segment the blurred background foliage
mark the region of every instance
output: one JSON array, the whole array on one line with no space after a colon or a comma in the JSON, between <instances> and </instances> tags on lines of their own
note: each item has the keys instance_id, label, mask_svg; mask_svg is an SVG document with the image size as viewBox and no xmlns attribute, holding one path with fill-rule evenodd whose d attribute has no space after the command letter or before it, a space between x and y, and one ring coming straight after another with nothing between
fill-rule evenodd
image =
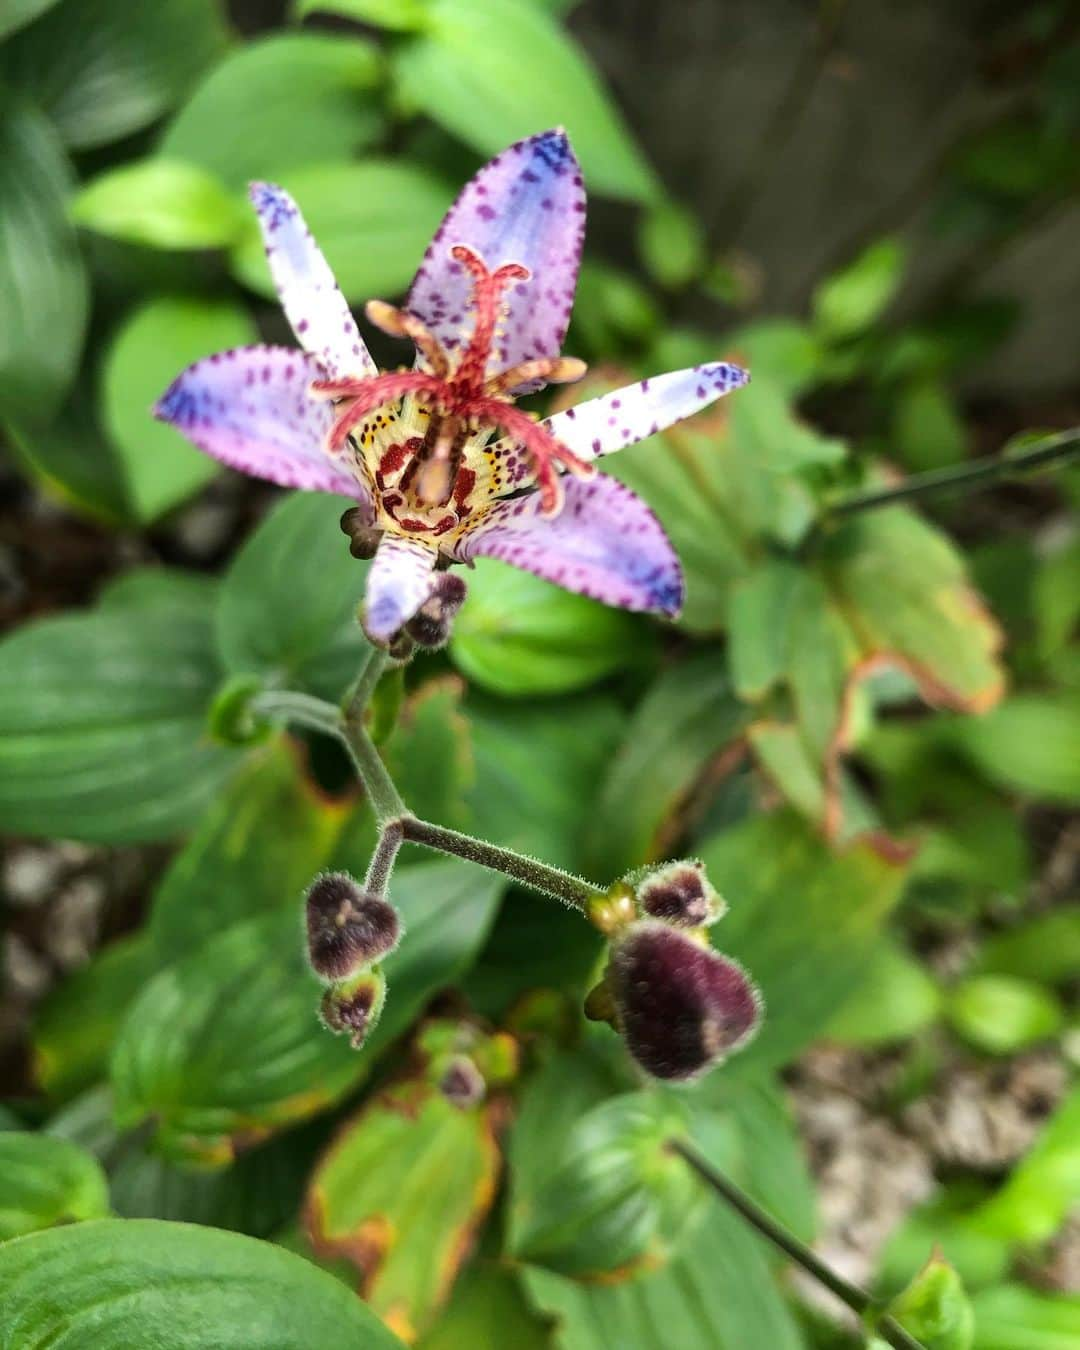
<instances>
[{"instance_id":1,"label":"blurred background foliage","mask_svg":"<svg viewBox=\"0 0 1080 1350\"><path fill-rule=\"evenodd\" d=\"M1000 449L1016 435L1080 421L1075 355L1080 337L1080 35L1073 5L723 4L574 4L554 0L264 0L5 0L0 9L1 603L13 631L0 648L0 825L5 829L6 979L0 1034L9 1105L0 1139L0 1239L97 1217L98 1245L121 1272L140 1230L103 1217L179 1219L265 1238L330 1267L398 1334L431 1350L500 1343L571 1350L841 1346L860 1343L726 1213L691 1206L654 1158L656 1120L687 1112L700 1148L845 1272L891 1296L940 1246L970 1291L978 1350L1065 1350L1080 1343L1080 1125L1077 1086L1080 535L1076 468L969 496L834 518L829 509L849 492ZM611 611L493 562L477 567L450 648L379 692L383 751L416 810L601 879L677 851L699 853L732 908L717 938L761 983L770 1015L753 1046L689 1093L641 1088L609 1033L585 1028L578 1010L599 958L598 939L577 918L461 864L407 856L393 887L409 936L388 963L391 996L376 1039L358 1056L320 1030L297 936L297 897L319 868L364 870L375 827L332 744L237 734L228 699L256 679L339 698L366 645L351 619L364 579L336 528L341 501L278 494L224 472L148 415L151 403L182 365L223 346L286 338L244 191L254 177L294 192L352 304L401 295L441 214L479 162L518 136L564 123L586 171L592 223L568 350L591 361L588 388L723 355L747 362L755 383L715 411L620 454L610 468L654 505L685 562L689 602L675 627ZM251 1281L296 1280L296 1309L336 1306L333 1280L252 1266L251 1250L212 1233L183 1256ZM454 1108L435 1088L451 1048L483 1066L493 1087L481 1106ZM546 1196L597 1196L596 1155L631 1178L593 1212L545 1214ZM247 1305L209 1297L189 1344L223 1344ZM47 1234L78 1319L87 1245ZM295 1344L326 1344L301 1316ZM0 1287L19 1265L0 1247Z\"/></svg>"}]
</instances>

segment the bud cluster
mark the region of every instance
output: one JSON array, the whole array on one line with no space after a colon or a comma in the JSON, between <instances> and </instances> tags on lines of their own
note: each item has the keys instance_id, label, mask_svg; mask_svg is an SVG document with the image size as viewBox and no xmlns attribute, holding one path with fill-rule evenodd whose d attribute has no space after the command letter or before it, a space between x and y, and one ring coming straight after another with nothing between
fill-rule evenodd
<instances>
[{"instance_id":1,"label":"bud cluster","mask_svg":"<svg viewBox=\"0 0 1080 1350\"><path fill-rule=\"evenodd\" d=\"M314 971L328 986L321 1003L321 1016L328 1029L349 1035L353 1048L359 1048L376 1024L385 998L385 978L378 963L396 947L402 932L397 912L383 896L366 892L346 873L331 873L318 876L309 889L306 902L307 955Z\"/></svg>"},{"instance_id":2,"label":"bud cluster","mask_svg":"<svg viewBox=\"0 0 1080 1350\"><path fill-rule=\"evenodd\" d=\"M651 1076L670 1081L685 1081L696 1077L742 1047L758 1028L763 1007L759 993L740 965L711 947L706 929L724 914L726 905L709 882L701 862L679 861L641 872L612 888L612 892L597 903L594 919L611 938L608 963L602 982L587 995L585 1015L612 1023L622 1035L633 1058Z\"/></svg>"}]
</instances>

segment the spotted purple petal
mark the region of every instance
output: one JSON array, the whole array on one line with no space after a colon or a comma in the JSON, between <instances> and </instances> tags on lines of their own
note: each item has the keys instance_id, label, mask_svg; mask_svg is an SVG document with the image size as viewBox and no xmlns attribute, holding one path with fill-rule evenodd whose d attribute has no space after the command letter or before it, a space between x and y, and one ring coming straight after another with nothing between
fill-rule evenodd
<instances>
[{"instance_id":1,"label":"spotted purple petal","mask_svg":"<svg viewBox=\"0 0 1080 1350\"><path fill-rule=\"evenodd\" d=\"M585 197L580 169L565 133L559 128L518 141L487 164L464 188L438 229L413 282L406 308L421 319L452 353L472 327L466 306L472 289L466 270L450 256L455 244L466 244L479 253L491 271L508 261L523 264L532 274L530 281L515 283L507 293L508 314L487 366L489 376L529 359L558 355L564 339L572 305L584 234Z\"/></svg>"},{"instance_id":2,"label":"spotted purple petal","mask_svg":"<svg viewBox=\"0 0 1080 1350\"><path fill-rule=\"evenodd\" d=\"M322 362L326 373L338 378L371 376L378 373L328 265L290 194L274 184L258 182L250 184L249 194L259 220L271 273L285 312L300 344Z\"/></svg>"},{"instance_id":3,"label":"spotted purple petal","mask_svg":"<svg viewBox=\"0 0 1080 1350\"><path fill-rule=\"evenodd\" d=\"M364 627L369 637L377 643L386 643L420 608L431 594L437 575L433 570L438 556L435 548L420 539L387 534L381 540L369 572L366 587Z\"/></svg>"},{"instance_id":4,"label":"spotted purple petal","mask_svg":"<svg viewBox=\"0 0 1080 1350\"><path fill-rule=\"evenodd\" d=\"M294 349L264 346L231 349L196 362L175 379L154 408L155 417L176 427L196 447L233 468L284 486L344 493L369 506L367 493L343 464L334 462L322 447L335 414L329 404L311 399L307 388L322 370L314 357Z\"/></svg>"},{"instance_id":5,"label":"spotted purple petal","mask_svg":"<svg viewBox=\"0 0 1080 1350\"><path fill-rule=\"evenodd\" d=\"M683 577L677 557L659 522L645 503L619 481L601 474L587 480L571 477L564 479L565 503L556 518L542 517L539 493L496 502L480 523L459 542L456 555L464 562L481 555L498 558L580 594L632 611L657 611L674 618L683 603Z\"/></svg>"}]
</instances>

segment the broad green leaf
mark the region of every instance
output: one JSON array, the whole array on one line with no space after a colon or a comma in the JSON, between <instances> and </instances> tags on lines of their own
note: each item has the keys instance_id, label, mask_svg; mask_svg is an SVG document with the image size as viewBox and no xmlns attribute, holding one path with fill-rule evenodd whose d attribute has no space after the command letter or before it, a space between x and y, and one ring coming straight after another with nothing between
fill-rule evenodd
<instances>
[{"instance_id":1,"label":"broad green leaf","mask_svg":"<svg viewBox=\"0 0 1080 1350\"><path fill-rule=\"evenodd\" d=\"M967 977L951 992L946 1009L949 1020L957 1033L981 1050L991 1054L1012 1055L1031 1045L1055 1036L1062 1030L1065 1021L1062 1005L1052 991L1032 981L1004 975L985 974Z\"/></svg>"},{"instance_id":2,"label":"broad green leaf","mask_svg":"<svg viewBox=\"0 0 1080 1350\"><path fill-rule=\"evenodd\" d=\"M430 0L423 31L402 48L395 66L400 96L481 153L495 154L517 139L560 124L566 126L591 189L604 195L649 202L658 198L657 179L639 152L613 103L575 43L540 6L520 0Z\"/></svg>"},{"instance_id":3,"label":"broad green leaf","mask_svg":"<svg viewBox=\"0 0 1080 1350\"><path fill-rule=\"evenodd\" d=\"M168 125L157 150L162 156L197 164L234 188L243 189L251 179L272 178L290 168L318 162L343 161L366 149L380 131L380 115L371 95L380 77L381 59L374 44L339 33L308 31L267 35L235 49L209 73Z\"/></svg>"},{"instance_id":4,"label":"broad green leaf","mask_svg":"<svg viewBox=\"0 0 1080 1350\"><path fill-rule=\"evenodd\" d=\"M423 28L426 22L427 0L294 0L294 12L298 20L311 14L331 14L396 31L411 31Z\"/></svg>"},{"instance_id":5,"label":"broad green leaf","mask_svg":"<svg viewBox=\"0 0 1080 1350\"><path fill-rule=\"evenodd\" d=\"M827 806L826 792L821 764L815 761L804 737L796 725L762 720L750 726L747 732L748 740L762 768L789 803L808 819L820 824L825 820Z\"/></svg>"},{"instance_id":6,"label":"broad green leaf","mask_svg":"<svg viewBox=\"0 0 1080 1350\"><path fill-rule=\"evenodd\" d=\"M311 1239L320 1256L343 1256L360 1268L360 1284L367 1304L409 1342L428 1329L449 1291L493 1200L500 1163L491 1109L483 1106L463 1109L451 1104L432 1084L410 1080L373 1099L347 1122L315 1170L307 1193L306 1220Z\"/></svg>"},{"instance_id":7,"label":"broad green leaf","mask_svg":"<svg viewBox=\"0 0 1080 1350\"><path fill-rule=\"evenodd\" d=\"M450 188L427 171L406 162L374 159L297 165L276 175L281 184L293 195L347 298L360 305L370 298L392 296L405 290L419 265L430 238L454 196ZM275 297L259 229L253 217L247 232L231 253L231 266L235 278L262 296Z\"/></svg>"},{"instance_id":8,"label":"broad green leaf","mask_svg":"<svg viewBox=\"0 0 1080 1350\"><path fill-rule=\"evenodd\" d=\"M1011 1242L1034 1245L1046 1242L1058 1231L1072 1209L1080 1200L1080 1089L1074 1087L1046 1125L1032 1149L1022 1159L1002 1187L972 1213L971 1222L978 1233Z\"/></svg>"},{"instance_id":9,"label":"broad green leaf","mask_svg":"<svg viewBox=\"0 0 1080 1350\"><path fill-rule=\"evenodd\" d=\"M474 781L471 728L462 708L464 685L456 678L451 676L428 682L404 704L396 729L385 745L386 762L403 799L416 816L454 828L467 829L472 822L466 796Z\"/></svg>"},{"instance_id":10,"label":"broad green leaf","mask_svg":"<svg viewBox=\"0 0 1080 1350\"><path fill-rule=\"evenodd\" d=\"M26 626L0 645L0 820L7 831L115 843L167 839L191 826L222 784L235 762L234 752L209 744L204 731L207 709L222 676L214 650L209 605L200 613L188 604L173 614L165 604L153 604L65 615Z\"/></svg>"},{"instance_id":11,"label":"broad green leaf","mask_svg":"<svg viewBox=\"0 0 1080 1350\"><path fill-rule=\"evenodd\" d=\"M566 349L609 360L614 351L654 338L659 342L663 317L652 294L634 275L610 265L586 258L581 265ZM614 381L596 392L606 392L624 381ZM584 400L584 394L579 398L575 390L574 404ZM671 368L661 363L659 369Z\"/></svg>"},{"instance_id":12,"label":"broad green leaf","mask_svg":"<svg viewBox=\"0 0 1080 1350\"><path fill-rule=\"evenodd\" d=\"M1070 693L1052 694L1016 694L982 718L952 722L944 733L949 744L959 749L991 782L1024 795L1067 804L1080 800L1080 698Z\"/></svg>"},{"instance_id":13,"label":"broad green leaf","mask_svg":"<svg viewBox=\"0 0 1080 1350\"><path fill-rule=\"evenodd\" d=\"M227 191L216 177L194 164L177 159L147 159L110 169L82 188L71 205L72 218L87 229L129 242L164 249L202 249L228 246L246 224L241 204Z\"/></svg>"},{"instance_id":14,"label":"broad green leaf","mask_svg":"<svg viewBox=\"0 0 1080 1350\"><path fill-rule=\"evenodd\" d=\"M95 1158L71 1142L45 1135L12 1130L0 1133L0 1242L56 1224L105 1217L109 1212L107 1179Z\"/></svg>"},{"instance_id":15,"label":"broad green leaf","mask_svg":"<svg viewBox=\"0 0 1080 1350\"><path fill-rule=\"evenodd\" d=\"M57 0L7 0L0 16L0 38L6 37L10 33L26 25L57 3Z\"/></svg>"},{"instance_id":16,"label":"broad green leaf","mask_svg":"<svg viewBox=\"0 0 1080 1350\"><path fill-rule=\"evenodd\" d=\"M658 282L669 288L680 288L687 285L703 270L705 263L705 240L701 224L694 213L674 202L667 201L660 203L642 217L638 231L638 248L647 269Z\"/></svg>"},{"instance_id":17,"label":"broad green leaf","mask_svg":"<svg viewBox=\"0 0 1080 1350\"><path fill-rule=\"evenodd\" d=\"M127 317L109 346L102 373L101 399L105 426L121 460L132 508L139 521L148 522L174 507L217 474L221 465L189 444L173 426L153 420L151 409L175 377L189 364L212 353L255 341L258 333L245 310L231 301L159 297L146 302Z\"/></svg>"},{"instance_id":18,"label":"broad green leaf","mask_svg":"<svg viewBox=\"0 0 1080 1350\"><path fill-rule=\"evenodd\" d=\"M904 466L912 472L920 472L957 463L965 458L968 452L968 432L960 413L945 383L939 378L931 376L912 383L896 394L892 410L892 442Z\"/></svg>"},{"instance_id":19,"label":"broad green leaf","mask_svg":"<svg viewBox=\"0 0 1080 1350\"><path fill-rule=\"evenodd\" d=\"M905 261L905 249L896 239L884 238L869 246L845 268L819 284L814 294L813 303L815 325L822 335L831 340L841 340L855 335L870 326L886 308L901 283Z\"/></svg>"},{"instance_id":20,"label":"broad green leaf","mask_svg":"<svg viewBox=\"0 0 1080 1350\"><path fill-rule=\"evenodd\" d=\"M704 651L661 674L637 707L617 755L606 766L602 780L588 793L592 803L587 824L589 866L603 877L660 856L662 835L710 762L741 735L747 716L730 691L723 665L716 652Z\"/></svg>"},{"instance_id":21,"label":"broad green leaf","mask_svg":"<svg viewBox=\"0 0 1080 1350\"><path fill-rule=\"evenodd\" d=\"M309 686L315 691L339 699L370 649L354 616L366 580L367 566L352 558L337 521L348 503L345 499L321 493L293 493L281 498L235 556L224 581L217 617L218 640L227 668L240 674L255 673Z\"/></svg>"},{"instance_id":22,"label":"broad green leaf","mask_svg":"<svg viewBox=\"0 0 1080 1350\"><path fill-rule=\"evenodd\" d=\"M1033 579L1033 601L1038 625L1040 651L1045 655L1052 655L1068 643L1080 620L1080 537L1075 537L1042 560Z\"/></svg>"},{"instance_id":23,"label":"broad green leaf","mask_svg":"<svg viewBox=\"0 0 1080 1350\"><path fill-rule=\"evenodd\" d=\"M1004 689L1004 673L997 656L1001 641L999 630L971 586L962 559L946 537L910 510L896 507L859 514L840 527L827 542L823 571L830 588L867 654L879 654L899 664L917 683L928 702L983 713L998 703Z\"/></svg>"},{"instance_id":24,"label":"broad green leaf","mask_svg":"<svg viewBox=\"0 0 1080 1350\"><path fill-rule=\"evenodd\" d=\"M522 1157L516 1170L508 1237L509 1249L517 1259L575 1278L625 1278L668 1261L700 1217L705 1196L685 1163L665 1148L669 1138L686 1134L686 1115L671 1098L638 1091L604 1101L579 1118L562 1138L557 1165L547 1170L535 1169Z\"/></svg>"},{"instance_id":25,"label":"broad green leaf","mask_svg":"<svg viewBox=\"0 0 1080 1350\"><path fill-rule=\"evenodd\" d=\"M0 88L0 292L4 297L4 318L0 326L0 415L28 425L47 424L71 384L79 361L87 313L87 284L73 229L66 215L66 199L73 176L53 129L36 109L16 95Z\"/></svg>"},{"instance_id":26,"label":"broad green leaf","mask_svg":"<svg viewBox=\"0 0 1080 1350\"><path fill-rule=\"evenodd\" d=\"M526 1302L516 1274L491 1261L479 1261L469 1266L456 1283L448 1303L432 1329L417 1342L418 1350L462 1350L463 1346L494 1346L501 1343L516 1350L553 1350L548 1324L533 1313Z\"/></svg>"},{"instance_id":27,"label":"broad green leaf","mask_svg":"<svg viewBox=\"0 0 1080 1350\"><path fill-rule=\"evenodd\" d=\"M928 1202L913 1209L889 1238L878 1261L878 1286L887 1293L898 1292L910 1280L912 1271L921 1267L936 1249L957 1270L967 1289L977 1289L998 1283L1005 1278L1010 1264L1011 1252L1007 1242L979 1231L968 1219L974 1201L983 1197L986 1188L966 1178L948 1184L938 1190Z\"/></svg>"},{"instance_id":28,"label":"broad green leaf","mask_svg":"<svg viewBox=\"0 0 1080 1350\"><path fill-rule=\"evenodd\" d=\"M989 937L983 944L976 958L975 969L977 973L1001 974L1053 983L1062 983L1080 977L1080 911L1062 908L1024 919L1017 927L1004 930Z\"/></svg>"},{"instance_id":29,"label":"broad green leaf","mask_svg":"<svg viewBox=\"0 0 1080 1350\"><path fill-rule=\"evenodd\" d=\"M761 375L765 375L791 398L799 395L816 383L821 373L824 357L821 341L810 327L793 319L766 318L756 320L726 334L723 344L723 350L732 352L738 360L749 368L755 380ZM701 359L712 359L711 352L704 352ZM715 339L711 339L713 353L716 345Z\"/></svg>"},{"instance_id":30,"label":"broad green leaf","mask_svg":"<svg viewBox=\"0 0 1080 1350\"><path fill-rule=\"evenodd\" d=\"M798 592L800 571L793 563L779 559L767 559L734 584L729 613L729 662L733 688L740 698L751 701L761 698L787 672L790 658L792 607Z\"/></svg>"},{"instance_id":31,"label":"broad green leaf","mask_svg":"<svg viewBox=\"0 0 1080 1350\"><path fill-rule=\"evenodd\" d=\"M156 0L151 4L132 5L126 0L65 0L6 45L0 56L0 72L39 99L68 145L80 149L101 145L135 132L158 118L186 93L202 70L225 49L226 31L220 7L212 0Z\"/></svg>"},{"instance_id":32,"label":"broad green leaf","mask_svg":"<svg viewBox=\"0 0 1080 1350\"><path fill-rule=\"evenodd\" d=\"M102 1350L128 1350L157 1344L173 1350L246 1350L296 1350L300 1347L334 1346L342 1350L400 1350L401 1343L339 1281L293 1254L255 1239L207 1228L156 1220L116 1220L104 1219L34 1234L0 1246L0 1303L4 1307L3 1350L24 1350L66 1343Z\"/></svg>"},{"instance_id":33,"label":"broad green leaf","mask_svg":"<svg viewBox=\"0 0 1080 1350\"><path fill-rule=\"evenodd\" d=\"M809 825L787 811L749 819L698 846L711 880L730 905L724 921L711 930L720 949L740 961L763 992L765 1018L757 1038L723 1071L728 1076L785 1063L819 1034L859 980L883 920L897 900L906 877L903 865L880 855L868 842L859 842L833 853Z\"/></svg>"},{"instance_id":34,"label":"broad green leaf","mask_svg":"<svg viewBox=\"0 0 1080 1350\"><path fill-rule=\"evenodd\" d=\"M148 934L142 932L115 940L97 952L88 964L56 985L35 1013L33 1036L33 1066L36 1081L53 1098L65 1099L97 1080L106 1069L112 1044L127 1007L158 966Z\"/></svg>"},{"instance_id":35,"label":"broad green leaf","mask_svg":"<svg viewBox=\"0 0 1080 1350\"><path fill-rule=\"evenodd\" d=\"M723 407L730 417L731 437L741 454L769 473L784 474L809 466L838 464L847 453L843 441L824 436L795 415L782 384L756 372L752 384L734 395Z\"/></svg>"},{"instance_id":36,"label":"broad green leaf","mask_svg":"<svg viewBox=\"0 0 1080 1350\"><path fill-rule=\"evenodd\" d=\"M471 698L466 708L472 727L477 779L469 795L475 830L484 837L564 867L581 867L589 821L580 804L591 799L621 743L625 722L617 703L606 696L592 696L516 704Z\"/></svg>"},{"instance_id":37,"label":"broad green leaf","mask_svg":"<svg viewBox=\"0 0 1080 1350\"><path fill-rule=\"evenodd\" d=\"M470 575L468 602L455 622L450 647L452 660L474 684L504 696L521 697L568 692L588 685L649 655L651 634L629 614L565 590L549 582L495 560L484 559Z\"/></svg>"},{"instance_id":38,"label":"broad green leaf","mask_svg":"<svg viewBox=\"0 0 1080 1350\"><path fill-rule=\"evenodd\" d=\"M1074 1350L1080 1335L1080 1296L1047 1296L1021 1284L1003 1284L977 1293L973 1301L976 1321L974 1350Z\"/></svg>"},{"instance_id":39,"label":"broad green leaf","mask_svg":"<svg viewBox=\"0 0 1080 1350\"><path fill-rule=\"evenodd\" d=\"M943 999L939 987L923 966L893 941L886 939L877 945L867 959L862 979L825 1028L825 1037L847 1045L872 1046L907 1040L933 1022L940 1015Z\"/></svg>"},{"instance_id":40,"label":"broad green leaf","mask_svg":"<svg viewBox=\"0 0 1080 1350\"><path fill-rule=\"evenodd\" d=\"M279 739L252 752L241 771L200 822L198 828L174 859L155 892L148 930L158 964L175 961L233 923L286 908L299 909L305 888L325 864L353 803L326 797L308 778L297 747Z\"/></svg>"},{"instance_id":41,"label":"broad green leaf","mask_svg":"<svg viewBox=\"0 0 1080 1350\"><path fill-rule=\"evenodd\" d=\"M143 607L154 607L166 610L175 618L179 615L190 616L191 621L204 621L208 612L212 612L220 587L219 578L205 573L164 566L143 566L124 571L105 584L98 597L99 607L112 610L120 608L134 615Z\"/></svg>"},{"instance_id":42,"label":"broad green leaf","mask_svg":"<svg viewBox=\"0 0 1080 1350\"><path fill-rule=\"evenodd\" d=\"M720 1204L714 1204L688 1239L680 1256L663 1269L612 1285L579 1283L540 1269L525 1268L524 1284L535 1307L555 1320L554 1344L561 1350L669 1350L673 1347L707 1347L711 1350L802 1350L804 1342L773 1277L765 1250L741 1219Z\"/></svg>"}]
</instances>

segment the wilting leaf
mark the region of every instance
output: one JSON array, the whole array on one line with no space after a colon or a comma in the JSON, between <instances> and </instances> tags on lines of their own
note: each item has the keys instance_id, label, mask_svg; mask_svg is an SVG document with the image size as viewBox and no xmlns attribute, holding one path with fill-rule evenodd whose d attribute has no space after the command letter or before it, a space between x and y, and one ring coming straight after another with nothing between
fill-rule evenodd
<instances>
[{"instance_id":1,"label":"wilting leaf","mask_svg":"<svg viewBox=\"0 0 1080 1350\"><path fill-rule=\"evenodd\" d=\"M11 1130L0 1132L0 1242L57 1224L104 1217L109 1213L107 1180L98 1162L81 1148L65 1140L44 1135Z\"/></svg>"}]
</instances>

